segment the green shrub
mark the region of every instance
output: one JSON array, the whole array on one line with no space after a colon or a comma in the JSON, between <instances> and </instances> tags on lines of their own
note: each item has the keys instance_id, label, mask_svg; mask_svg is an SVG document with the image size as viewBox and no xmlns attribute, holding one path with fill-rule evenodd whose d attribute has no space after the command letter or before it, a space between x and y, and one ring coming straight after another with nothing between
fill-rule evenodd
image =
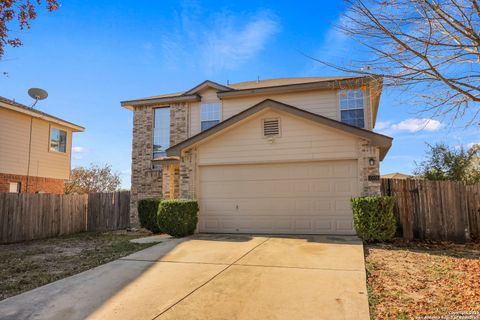
<instances>
[{"instance_id":1,"label":"green shrub","mask_svg":"<svg viewBox=\"0 0 480 320\"><path fill-rule=\"evenodd\" d=\"M352 198L351 200L353 212L354 226L359 237L366 241L387 241L393 239L396 231L396 219L393 212L394 204L394 197L384 196L378 196L374 197L366 197Z\"/></svg>"},{"instance_id":2,"label":"green shrub","mask_svg":"<svg viewBox=\"0 0 480 320\"><path fill-rule=\"evenodd\" d=\"M161 231L158 225L157 215L159 206L161 199L159 198L151 198L139 200L138 205L138 212L140 224L142 227L154 233L158 233Z\"/></svg>"},{"instance_id":3,"label":"green shrub","mask_svg":"<svg viewBox=\"0 0 480 320\"><path fill-rule=\"evenodd\" d=\"M159 206L158 215L158 225L163 232L175 237L181 237L193 234L196 228L198 218L197 214L199 210L197 201L185 199L176 199L174 200L163 200Z\"/></svg>"}]
</instances>

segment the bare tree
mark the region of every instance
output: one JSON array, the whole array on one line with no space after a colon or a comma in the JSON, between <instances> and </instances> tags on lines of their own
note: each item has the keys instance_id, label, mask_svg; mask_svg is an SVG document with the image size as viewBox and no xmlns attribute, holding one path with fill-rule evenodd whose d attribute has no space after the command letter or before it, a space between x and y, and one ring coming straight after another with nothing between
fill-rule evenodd
<instances>
[{"instance_id":1,"label":"bare tree","mask_svg":"<svg viewBox=\"0 0 480 320\"><path fill-rule=\"evenodd\" d=\"M89 168L81 167L74 168L71 172L71 178L65 185L65 193L81 193L79 194L97 192L112 192L118 190L121 183L119 175L111 171L111 165L106 165L102 167L97 165L91 164Z\"/></svg>"},{"instance_id":2,"label":"bare tree","mask_svg":"<svg viewBox=\"0 0 480 320\"><path fill-rule=\"evenodd\" d=\"M20 30L31 28L29 23L37 17L36 7L42 4L42 0L0 0L0 58L2 58L4 51L4 46L9 45L15 47L21 46L23 41L18 37L9 37L9 35L12 31L10 25L14 19L18 20L18 26ZM57 10L59 6L56 0L45 0L47 11L52 11Z\"/></svg>"},{"instance_id":3,"label":"bare tree","mask_svg":"<svg viewBox=\"0 0 480 320\"><path fill-rule=\"evenodd\" d=\"M383 76L386 85L404 86L408 90L413 89L425 107L423 110L431 111L436 115L448 115L456 119L467 115L469 121L475 121L479 118L480 84L480 2L473 0L346 0L348 9L337 26L342 32L362 45L366 50L367 58L357 59L341 66L336 62L315 59L323 64L348 73Z\"/></svg>"}]
</instances>

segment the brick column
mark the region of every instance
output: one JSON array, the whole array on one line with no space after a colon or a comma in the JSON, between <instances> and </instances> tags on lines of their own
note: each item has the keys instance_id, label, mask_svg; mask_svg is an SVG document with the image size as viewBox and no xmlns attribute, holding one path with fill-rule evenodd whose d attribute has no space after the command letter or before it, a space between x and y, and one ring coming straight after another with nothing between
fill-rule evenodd
<instances>
[{"instance_id":1,"label":"brick column","mask_svg":"<svg viewBox=\"0 0 480 320\"><path fill-rule=\"evenodd\" d=\"M378 147L371 146L369 142L365 140L361 139L358 145L359 151L359 158L358 162L360 179L362 187L361 194L362 196L366 196L381 195L381 184L380 180L373 181L369 181L368 178L369 175L380 175L379 166L380 162L379 151ZM370 166L370 159L374 159L374 164Z\"/></svg>"}]
</instances>

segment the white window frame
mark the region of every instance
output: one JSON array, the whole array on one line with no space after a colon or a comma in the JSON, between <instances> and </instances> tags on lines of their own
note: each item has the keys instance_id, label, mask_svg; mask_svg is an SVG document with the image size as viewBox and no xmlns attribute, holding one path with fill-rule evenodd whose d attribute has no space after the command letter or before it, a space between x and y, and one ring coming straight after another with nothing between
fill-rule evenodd
<instances>
[{"instance_id":1,"label":"white window frame","mask_svg":"<svg viewBox=\"0 0 480 320\"><path fill-rule=\"evenodd\" d=\"M49 152L51 152L59 154L67 154L68 148L68 131L64 129L54 126L50 126L48 141L48 148ZM60 143L59 146L59 150L52 148L52 131L54 130L58 130L60 135L61 131L65 133L65 151L61 151L60 148Z\"/></svg>"},{"instance_id":2,"label":"white window frame","mask_svg":"<svg viewBox=\"0 0 480 320\"><path fill-rule=\"evenodd\" d=\"M9 192L12 193L21 193L21 182L16 181L12 181L10 182L9 183ZM13 187L15 188L12 188ZM13 190L14 189L16 190Z\"/></svg>"},{"instance_id":3,"label":"white window frame","mask_svg":"<svg viewBox=\"0 0 480 320\"><path fill-rule=\"evenodd\" d=\"M216 101L211 101L213 102L202 102L200 105L200 131L202 132L221 122L221 117L222 107L220 102ZM211 122L213 121L217 121L215 124L205 129L202 128L202 124L205 122ZM218 110L217 111L213 110L209 110L204 112L204 108L207 108L212 106L217 106ZM204 114L207 113L208 111L207 119L204 119ZM218 115L218 119L214 117Z\"/></svg>"}]
</instances>

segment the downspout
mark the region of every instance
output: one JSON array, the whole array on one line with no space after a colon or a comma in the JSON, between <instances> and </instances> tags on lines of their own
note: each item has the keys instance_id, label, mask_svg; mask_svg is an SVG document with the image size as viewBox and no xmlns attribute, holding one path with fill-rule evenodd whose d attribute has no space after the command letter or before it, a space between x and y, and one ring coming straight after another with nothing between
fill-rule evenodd
<instances>
[{"instance_id":1,"label":"downspout","mask_svg":"<svg viewBox=\"0 0 480 320\"><path fill-rule=\"evenodd\" d=\"M29 185L30 168L31 156L31 149L32 135L33 117L31 117L30 122L29 142L28 155L27 173L26 182L26 193L28 193Z\"/></svg>"}]
</instances>

